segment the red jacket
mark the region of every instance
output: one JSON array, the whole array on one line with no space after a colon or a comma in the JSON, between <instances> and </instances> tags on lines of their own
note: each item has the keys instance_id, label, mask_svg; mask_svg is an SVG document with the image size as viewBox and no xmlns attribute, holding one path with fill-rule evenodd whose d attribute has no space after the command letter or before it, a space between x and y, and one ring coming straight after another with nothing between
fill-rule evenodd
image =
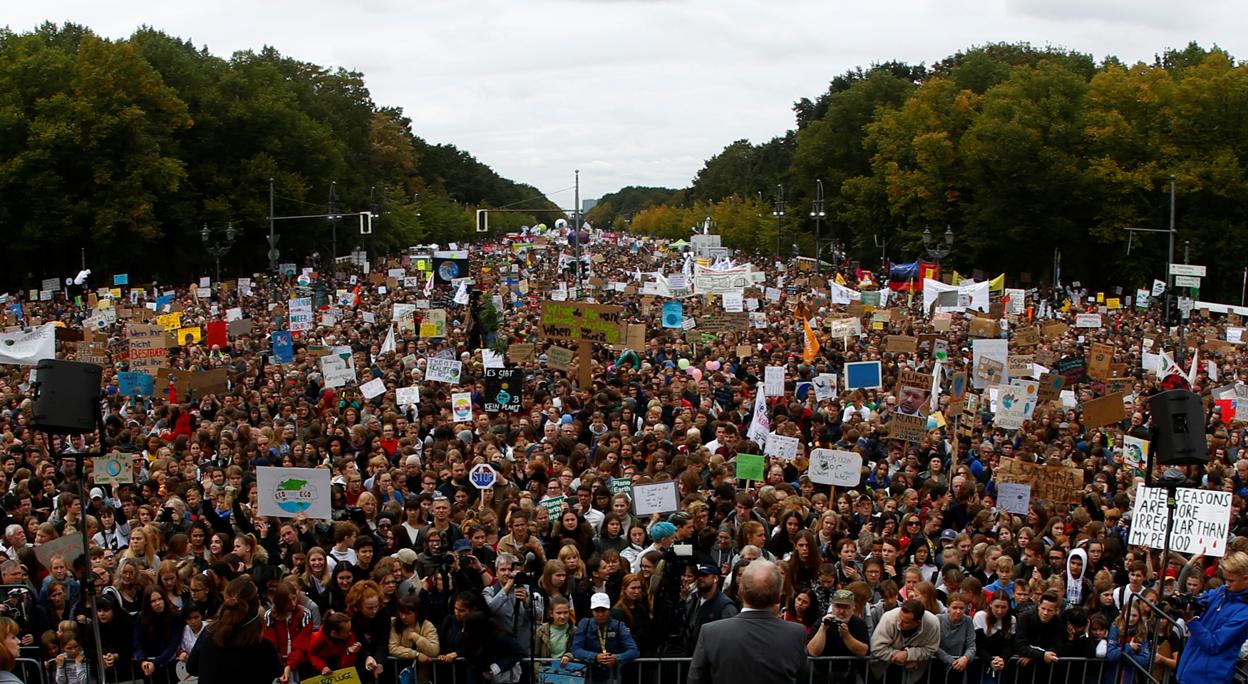
<instances>
[{"instance_id":1,"label":"red jacket","mask_svg":"<svg viewBox=\"0 0 1248 684\"><path fill-rule=\"evenodd\" d=\"M265 612L263 620L264 626L263 637L274 645L282 662L286 664L295 652L303 654L296 659L300 662L305 661L312 637L315 631L312 624L311 614L301 606L296 605L293 612L284 620L276 617L271 609Z\"/></svg>"},{"instance_id":2,"label":"red jacket","mask_svg":"<svg viewBox=\"0 0 1248 684\"><path fill-rule=\"evenodd\" d=\"M345 640L340 641L330 638L322 628L311 636L306 658L308 663L319 673L327 667L331 670L336 670L348 667L354 666L356 659L356 654L348 652L348 648L358 642L355 635L351 632ZM303 662L301 656L295 655L302 652L294 651L288 665L294 668Z\"/></svg>"}]
</instances>

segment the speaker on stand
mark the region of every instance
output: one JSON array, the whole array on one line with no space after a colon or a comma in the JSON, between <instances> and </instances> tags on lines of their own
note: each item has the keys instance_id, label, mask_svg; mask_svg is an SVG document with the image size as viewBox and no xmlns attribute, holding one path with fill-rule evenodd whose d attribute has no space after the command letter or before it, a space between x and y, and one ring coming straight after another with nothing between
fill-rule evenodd
<instances>
[{"instance_id":1,"label":"speaker on stand","mask_svg":"<svg viewBox=\"0 0 1248 684\"><path fill-rule=\"evenodd\" d=\"M99 401L103 368L95 364L49 359L38 361L35 368L34 397L31 426L49 435L48 446L52 447L52 435L75 435L89 433L98 430L100 452L94 455L103 455L104 437L103 421ZM78 578L82 597L90 597L93 633L96 641L98 676L97 681L105 681L106 675L96 602L96 592L89 554L89 540L84 512L80 525L82 537L82 575ZM85 510L88 501L85 471L85 459L93 454L73 454L80 499Z\"/></svg>"},{"instance_id":2,"label":"speaker on stand","mask_svg":"<svg viewBox=\"0 0 1248 684\"><path fill-rule=\"evenodd\" d=\"M1173 389L1154 395L1149 401L1152 429L1147 469L1145 474L1146 486L1153 486L1152 473L1154 464L1167 466L1155 484L1165 489L1167 513L1161 566L1163 574L1169 563L1170 542L1177 503L1177 489L1190 483L1187 478L1176 466L1206 464L1209 460L1205 431L1204 408L1199 394L1183 389ZM1162 592L1164 597L1165 587L1163 575Z\"/></svg>"}]
</instances>

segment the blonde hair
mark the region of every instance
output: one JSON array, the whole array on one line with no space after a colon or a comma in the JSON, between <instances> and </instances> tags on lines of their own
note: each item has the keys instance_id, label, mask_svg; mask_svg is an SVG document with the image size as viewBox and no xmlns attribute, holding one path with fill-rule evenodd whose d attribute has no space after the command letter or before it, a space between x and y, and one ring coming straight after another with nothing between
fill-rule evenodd
<instances>
[{"instance_id":1,"label":"blonde hair","mask_svg":"<svg viewBox=\"0 0 1248 684\"><path fill-rule=\"evenodd\" d=\"M1239 576L1248 575L1248 553L1240 551L1233 551L1225 556L1219 564L1224 575L1228 573Z\"/></svg>"}]
</instances>

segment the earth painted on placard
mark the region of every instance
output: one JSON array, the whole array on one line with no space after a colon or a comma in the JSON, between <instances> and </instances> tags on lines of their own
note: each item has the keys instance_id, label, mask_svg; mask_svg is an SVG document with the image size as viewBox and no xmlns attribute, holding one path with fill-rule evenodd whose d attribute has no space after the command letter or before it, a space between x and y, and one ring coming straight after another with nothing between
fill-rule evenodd
<instances>
[{"instance_id":1,"label":"earth painted on placard","mask_svg":"<svg viewBox=\"0 0 1248 684\"><path fill-rule=\"evenodd\" d=\"M316 488L304 480L294 478L280 481L277 485L277 489L274 493L274 499L278 507L287 512L295 514L305 511L311 507L312 502L317 496Z\"/></svg>"}]
</instances>

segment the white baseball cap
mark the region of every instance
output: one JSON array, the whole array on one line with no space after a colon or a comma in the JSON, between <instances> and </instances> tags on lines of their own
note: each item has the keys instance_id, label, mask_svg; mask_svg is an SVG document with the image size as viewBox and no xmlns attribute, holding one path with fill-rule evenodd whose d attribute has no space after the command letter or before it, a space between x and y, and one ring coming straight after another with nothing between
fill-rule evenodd
<instances>
[{"instance_id":1,"label":"white baseball cap","mask_svg":"<svg viewBox=\"0 0 1248 684\"><path fill-rule=\"evenodd\" d=\"M610 597L605 593L599 592L592 595L590 604L591 610L602 609L610 609Z\"/></svg>"}]
</instances>

